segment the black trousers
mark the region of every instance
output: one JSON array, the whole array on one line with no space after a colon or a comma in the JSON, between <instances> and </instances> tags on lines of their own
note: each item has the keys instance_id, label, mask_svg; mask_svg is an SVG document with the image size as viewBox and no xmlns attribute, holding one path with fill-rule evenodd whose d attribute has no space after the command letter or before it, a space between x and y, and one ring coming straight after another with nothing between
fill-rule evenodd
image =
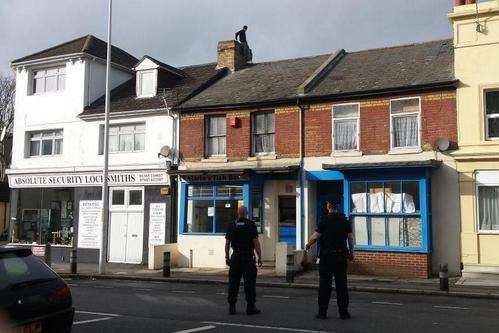
<instances>
[{"instance_id":1,"label":"black trousers","mask_svg":"<svg viewBox=\"0 0 499 333\"><path fill-rule=\"evenodd\" d=\"M236 304L240 285L241 277L244 277L244 288L247 304L252 307L256 301L256 284L257 270L254 257L248 256L244 256L232 255L230 264L229 273L228 300L229 304Z\"/></svg>"},{"instance_id":2,"label":"black trousers","mask_svg":"<svg viewBox=\"0 0 499 333\"><path fill-rule=\"evenodd\" d=\"M332 277L334 276L338 309L340 313L344 313L348 311L349 299L347 281L347 258L343 255L328 255L320 258L319 271L320 278L318 300L319 312L326 313L328 308L332 290Z\"/></svg>"}]
</instances>

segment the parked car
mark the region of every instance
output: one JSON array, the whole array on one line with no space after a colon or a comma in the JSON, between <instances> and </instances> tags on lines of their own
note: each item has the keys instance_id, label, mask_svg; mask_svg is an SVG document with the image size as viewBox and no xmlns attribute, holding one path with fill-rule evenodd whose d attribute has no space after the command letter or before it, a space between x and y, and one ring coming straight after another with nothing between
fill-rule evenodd
<instances>
[{"instance_id":1,"label":"parked car","mask_svg":"<svg viewBox=\"0 0 499 333\"><path fill-rule=\"evenodd\" d=\"M28 332L33 333L44 332L71 332L74 314L71 292L65 281L41 260L33 255L30 249L0 247L0 332Z\"/></svg>"}]
</instances>

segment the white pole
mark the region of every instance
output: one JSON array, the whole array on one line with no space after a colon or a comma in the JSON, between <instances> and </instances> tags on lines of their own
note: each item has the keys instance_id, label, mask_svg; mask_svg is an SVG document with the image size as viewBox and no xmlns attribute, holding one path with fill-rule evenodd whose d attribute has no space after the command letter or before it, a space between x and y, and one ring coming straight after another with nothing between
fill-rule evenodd
<instances>
[{"instance_id":1,"label":"white pole","mask_svg":"<svg viewBox=\"0 0 499 333\"><path fill-rule=\"evenodd\" d=\"M105 100L105 112L104 135L104 148L103 150L104 158L102 192L102 222L101 243L99 257L99 274L104 274L105 270L107 237L107 229L109 217L108 204L108 197L109 193L108 188L108 175L109 153L108 149L109 147L109 124L110 102L110 80L111 58L111 36L112 14L112 0L109 0L108 16L107 47L106 67Z\"/></svg>"}]
</instances>

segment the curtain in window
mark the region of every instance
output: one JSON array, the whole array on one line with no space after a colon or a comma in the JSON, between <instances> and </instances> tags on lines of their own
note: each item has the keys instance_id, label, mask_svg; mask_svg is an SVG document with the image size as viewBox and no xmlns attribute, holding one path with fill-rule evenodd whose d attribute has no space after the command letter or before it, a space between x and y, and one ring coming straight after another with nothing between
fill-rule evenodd
<instances>
[{"instance_id":1,"label":"curtain in window","mask_svg":"<svg viewBox=\"0 0 499 333\"><path fill-rule=\"evenodd\" d=\"M353 150L357 149L357 120L338 120L334 121L334 134L335 150Z\"/></svg>"},{"instance_id":2,"label":"curtain in window","mask_svg":"<svg viewBox=\"0 0 499 333\"><path fill-rule=\"evenodd\" d=\"M418 119L417 115L413 115L409 116L401 116L393 117L392 121L393 131L393 147L411 147L418 146L418 138L419 132L418 123Z\"/></svg>"},{"instance_id":3,"label":"curtain in window","mask_svg":"<svg viewBox=\"0 0 499 333\"><path fill-rule=\"evenodd\" d=\"M485 186L480 186L478 192L479 216L479 224L480 230L499 230L499 187Z\"/></svg>"}]
</instances>

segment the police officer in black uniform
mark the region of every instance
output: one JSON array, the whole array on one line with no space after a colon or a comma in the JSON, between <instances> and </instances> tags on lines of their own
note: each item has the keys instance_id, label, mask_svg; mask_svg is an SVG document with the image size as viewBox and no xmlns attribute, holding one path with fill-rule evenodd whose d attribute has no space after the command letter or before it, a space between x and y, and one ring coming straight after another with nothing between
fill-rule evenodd
<instances>
[{"instance_id":1,"label":"police officer in black uniform","mask_svg":"<svg viewBox=\"0 0 499 333\"><path fill-rule=\"evenodd\" d=\"M257 227L254 222L246 218L247 214L247 208L242 206L238 208L238 218L229 227L226 234L226 243L225 248L226 262L229 267L229 284L228 291L229 313L236 314L236 305L241 277L244 277L244 287L247 305L246 314L251 315L261 313L255 306L256 298L256 281L257 273L256 262L260 268L262 266L261 257L261 249L258 237ZM229 253L232 246L233 254L229 258ZM257 258L254 257L256 252Z\"/></svg>"},{"instance_id":2,"label":"police officer in black uniform","mask_svg":"<svg viewBox=\"0 0 499 333\"><path fill-rule=\"evenodd\" d=\"M327 319L327 311L331 295L332 285L332 276L334 276L339 314L341 319L349 319L350 315L348 311L349 299L347 285L347 258L352 262L354 254L354 245L351 226L345 215L336 211L332 202L326 202L326 212L322 217L316 230L306 245L306 251L318 240L320 245L320 254L319 273L320 277L318 301L319 309L318 313L316 317L320 319Z\"/></svg>"}]
</instances>

